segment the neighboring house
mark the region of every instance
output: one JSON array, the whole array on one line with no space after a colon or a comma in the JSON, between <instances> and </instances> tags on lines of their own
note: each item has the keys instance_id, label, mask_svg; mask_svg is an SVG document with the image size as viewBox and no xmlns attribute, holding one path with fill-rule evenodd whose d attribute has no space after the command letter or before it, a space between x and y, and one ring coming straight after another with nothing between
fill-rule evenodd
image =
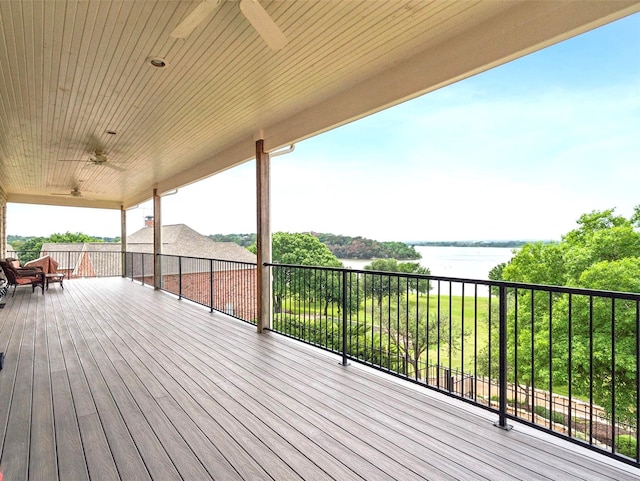
<instances>
[{"instance_id":1,"label":"neighboring house","mask_svg":"<svg viewBox=\"0 0 640 481\"><path fill-rule=\"evenodd\" d=\"M58 262L58 272L64 273L67 278L88 277L101 277L118 276L122 274L121 263L121 250L120 243L43 243L40 254L42 256L48 255Z\"/></svg>"},{"instance_id":2,"label":"neighboring house","mask_svg":"<svg viewBox=\"0 0 640 481\"><path fill-rule=\"evenodd\" d=\"M183 224L162 226L161 268L163 289L209 306L213 295L213 308L244 319L255 319L257 314L256 299L256 255L233 242L216 242ZM70 277L92 277L119 276L122 272L121 243L89 243L79 244L47 243L42 246L41 255L49 255L59 263L58 270ZM147 226L127 237L127 275L149 284L153 283L153 256L136 254L151 254L153 250L153 226Z\"/></svg>"}]
</instances>

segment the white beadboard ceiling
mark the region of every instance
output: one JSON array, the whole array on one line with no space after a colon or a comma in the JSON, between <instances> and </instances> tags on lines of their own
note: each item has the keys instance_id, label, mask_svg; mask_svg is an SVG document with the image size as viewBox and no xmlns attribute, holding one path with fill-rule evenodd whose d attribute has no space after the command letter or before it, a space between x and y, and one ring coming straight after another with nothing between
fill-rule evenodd
<instances>
[{"instance_id":1,"label":"white beadboard ceiling","mask_svg":"<svg viewBox=\"0 0 640 481\"><path fill-rule=\"evenodd\" d=\"M153 188L165 192L253 159L256 137L263 137L268 150L304 139L638 11L640 1L590 0L547 1L351 0L289 0L260 2L289 40L279 52L269 48L240 11L238 0L222 1L210 19L200 24L187 39L173 39L169 33L198 5L199 1L70 0L16 1L1 0L0 5L0 184L9 201L111 208L129 207L149 198ZM169 66L160 69L149 66L148 57L162 57ZM100 150L108 161L100 166L87 162ZM76 187L82 197L66 195Z\"/></svg>"}]
</instances>

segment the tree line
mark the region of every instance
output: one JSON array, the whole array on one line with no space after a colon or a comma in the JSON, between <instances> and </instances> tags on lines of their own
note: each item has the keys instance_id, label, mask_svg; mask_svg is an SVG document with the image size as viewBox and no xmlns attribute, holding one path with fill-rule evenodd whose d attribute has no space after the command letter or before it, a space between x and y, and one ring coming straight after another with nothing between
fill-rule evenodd
<instances>
[{"instance_id":1,"label":"tree line","mask_svg":"<svg viewBox=\"0 0 640 481\"><path fill-rule=\"evenodd\" d=\"M402 242L382 242L358 236L354 237L324 233L311 232L310 235L318 239L321 243L325 245L334 256L338 258L349 259L381 259L416 260L422 257L413 247ZM233 242L238 244L243 247L248 248L256 243L256 234L213 234L208 237L217 242Z\"/></svg>"},{"instance_id":2,"label":"tree line","mask_svg":"<svg viewBox=\"0 0 640 481\"><path fill-rule=\"evenodd\" d=\"M10 235L7 237L7 241L18 255L19 261L23 264L39 257L43 244L48 243L79 243L90 242L94 243L111 242L121 242L119 237L112 238L110 237L94 237L78 232L74 233L68 232L64 233L55 233L50 236L44 237L33 237Z\"/></svg>"},{"instance_id":3,"label":"tree line","mask_svg":"<svg viewBox=\"0 0 640 481\"><path fill-rule=\"evenodd\" d=\"M407 243L416 246L450 247L487 247L510 248L518 248L528 243L528 241L522 240L504 240L500 241L496 240L490 241L419 241ZM553 241L541 241L544 243L550 243Z\"/></svg>"}]
</instances>

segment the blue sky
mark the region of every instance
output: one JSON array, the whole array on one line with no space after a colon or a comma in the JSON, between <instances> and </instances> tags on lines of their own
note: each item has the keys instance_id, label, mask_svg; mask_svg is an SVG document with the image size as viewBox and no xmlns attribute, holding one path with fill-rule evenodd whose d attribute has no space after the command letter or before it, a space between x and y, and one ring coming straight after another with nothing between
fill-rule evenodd
<instances>
[{"instance_id":1,"label":"blue sky","mask_svg":"<svg viewBox=\"0 0 640 481\"><path fill-rule=\"evenodd\" d=\"M630 215L640 198L640 15L635 15L484 73L298 144L294 153L272 159L272 231L316 231L389 240L559 239L582 213L615 207L619 214ZM204 234L255 232L255 162L251 162L185 188L163 200L163 224L184 223ZM8 211L8 234L43 235L68 230L103 236L119 236L119 212L9 204ZM128 212L128 232L132 232L143 226L143 217L152 213L150 204ZM37 225L29 220L33 215L40 219Z\"/></svg>"}]
</instances>

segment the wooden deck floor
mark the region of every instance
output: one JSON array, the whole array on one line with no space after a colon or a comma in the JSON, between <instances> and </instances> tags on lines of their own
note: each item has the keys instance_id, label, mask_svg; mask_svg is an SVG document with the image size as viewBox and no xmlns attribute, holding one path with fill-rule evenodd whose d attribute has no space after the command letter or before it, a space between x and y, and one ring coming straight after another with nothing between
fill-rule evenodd
<instances>
[{"instance_id":1,"label":"wooden deck floor","mask_svg":"<svg viewBox=\"0 0 640 481\"><path fill-rule=\"evenodd\" d=\"M6 352L5 368L0 373L0 465L6 481L43 480L269 480L339 480L488 479L609 480L640 479L638 470L522 426L506 432L493 427L493 415L355 365L343 368L336 357L271 333L258 335L253 327L135 283L117 278L76 280L52 288L44 295L20 288L0 312L0 350Z\"/></svg>"}]
</instances>

